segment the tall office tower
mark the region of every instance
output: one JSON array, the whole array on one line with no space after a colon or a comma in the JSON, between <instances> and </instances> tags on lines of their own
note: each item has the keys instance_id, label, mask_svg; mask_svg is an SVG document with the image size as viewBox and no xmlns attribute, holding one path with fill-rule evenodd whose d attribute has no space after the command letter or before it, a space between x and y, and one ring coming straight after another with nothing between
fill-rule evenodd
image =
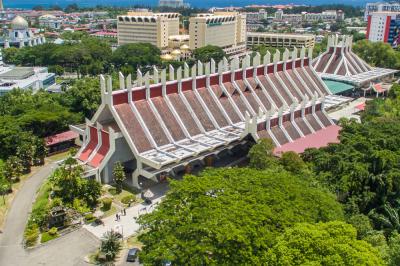
<instances>
[{"instance_id":1,"label":"tall office tower","mask_svg":"<svg viewBox=\"0 0 400 266\"><path fill-rule=\"evenodd\" d=\"M235 12L216 12L212 14L201 14L190 18L189 31L190 38L189 43L190 49L194 50L194 49L203 47L207 45L214 45L223 48L227 54L231 54L236 53L246 48L246 15Z\"/></svg>"},{"instance_id":2,"label":"tall office tower","mask_svg":"<svg viewBox=\"0 0 400 266\"><path fill-rule=\"evenodd\" d=\"M138 43L142 42L146 43L150 43L160 48L168 47L168 39L170 35L179 35L179 18L180 14L176 13L154 13L146 11L140 12L130 12L126 15L118 16L117 30L118 32L118 44L120 45L132 43Z\"/></svg>"}]
</instances>

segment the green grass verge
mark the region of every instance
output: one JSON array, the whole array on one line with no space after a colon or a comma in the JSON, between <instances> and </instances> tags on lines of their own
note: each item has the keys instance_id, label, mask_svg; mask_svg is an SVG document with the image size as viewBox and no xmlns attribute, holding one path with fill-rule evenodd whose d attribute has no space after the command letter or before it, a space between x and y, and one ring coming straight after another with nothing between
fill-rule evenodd
<instances>
[{"instance_id":1,"label":"green grass verge","mask_svg":"<svg viewBox=\"0 0 400 266\"><path fill-rule=\"evenodd\" d=\"M43 232L45 233L42 233L41 238L41 243L44 243L59 237L59 234L56 234L52 235L47 232Z\"/></svg>"},{"instance_id":2,"label":"green grass verge","mask_svg":"<svg viewBox=\"0 0 400 266\"><path fill-rule=\"evenodd\" d=\"M102 218L105 218L117 213L118 210L117 209L114 205L113 203L111 207L109 210L103 212L105 213L103 215ZM100 210L102 210L103 211L101 207Z\"/></svg>"}]
</instances>

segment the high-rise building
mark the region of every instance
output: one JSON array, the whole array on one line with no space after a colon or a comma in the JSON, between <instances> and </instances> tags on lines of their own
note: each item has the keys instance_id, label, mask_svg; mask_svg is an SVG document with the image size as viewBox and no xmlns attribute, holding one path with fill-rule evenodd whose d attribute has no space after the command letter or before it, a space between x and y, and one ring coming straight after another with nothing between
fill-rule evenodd
<instances>
[{"instance_id":1,"label":"high-rise building","mask_svg":"<svg viewBox=\"0 0 400 266\"><path fill-rule=\"evenodd\" d=\"M180 14L176 13L154 13L146 11L141 11L139 12L130 12L126 15L118 16L118 21L117 25L118 33L118 44L120 45L132 43L138 43L142 42L146 43L150 43L160 48L164 48L168 46L168 39L170 35L179 35L179 20Z\"/></svg>"},{"instance_id":2,"label":"high-rise building","mask_svg":"<svg viewBox=\"0 0 400 266\"><path fill-rule=\"evenodd\" d=\"M192 50L209 45L214 45L223 48L226 53L230 55L243 52L246 48L246 15L235 12L216 12L212 14L201 14L190 18L189 31L190 38L189 45Z\"/></svg>"},{"instance_id":3,"label":"high-rise building","mask_svg":"<svg viewBox=\"0 0 400 266\"><path fill-rule=\"evenodd\" d=\"M374 42L379 42L377 41L388 43L394 47L398 47L400 43L400 11L398 12L375 12L368 15L367 22L368 20L367 29L367 36L366 36L368 40Z\"/></svg>"},{"instance_id":4,"label":"high-rise building","mask_svg":"<svg viewBox=\"0 0 400 266\"><path fill-rule=\"evenodd\" d=\"M3 4L3 0L0 0L0 10L3 10L4 8Z\"/></svg>"},{"instance_id":5,"label":"high-rise building","mask_svg":"<svg viewBox=\"0 0 400 266\"><path fill-rule=\"evenodd\" d=\"M367 20L369 15L370 15L374 12L400 12L400 3L393 3L381 2L378 2L374 3L367 3L366 6L364 14L364 18L366 22Z\"/></svg>"}]
</instances>

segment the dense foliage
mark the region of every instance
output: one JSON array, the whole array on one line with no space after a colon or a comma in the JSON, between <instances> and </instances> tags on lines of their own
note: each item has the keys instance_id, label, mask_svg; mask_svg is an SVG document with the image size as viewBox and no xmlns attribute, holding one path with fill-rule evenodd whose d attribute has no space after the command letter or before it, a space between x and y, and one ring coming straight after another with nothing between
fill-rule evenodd
<instances>
[{"instance_id":1,"label":"dense foliage","mask_svg":"<svg viewBox=\"0 0 400 266\"><path fill-rule=\"evenodd\" d=\"M10 156L16 155L22 160L25 165L28 163L33 164L34 161L42 161L45 154L44 145L42 138L68 129L68 125L78 122L82 120L82 116L71 112L68 107L64 106L60 103L61 99L60 95L49 94L43 91L40 91L33 95L31 91L17 90L13 90L0 98L0 158L5 160Z\"/></svg>"},{"instance_id":2,"label":"dense foliage","mask_svg":"<svg viewBox=\"0 0 400 266\"><path fill-rule=\"evenodd\" d=\"M210 169L205 171L199 177L188 175L181 181L172 181L170 191L165 199L153 213L140 217L139 221L145 233L140 236L140 240L145 244L141 257L146 264L159 264L164 260L169 260L178 265L197 265L206 264L229 265L241 265L245 264L262 265L268 253L268 249L276 243L276 237L287 228L298 222L313 222L337 220L343 220L342 208L335 200L334 196L312 185L310 181L290 174L284 170L278 169L261 171L247 168L234 168L230 169Z\"/></svg>"},{"instance_id":3,"label":"dense foliage","mask_svg":"<svg viewBox=\"0 0 400 266\"><path fill-rule=\"evenodd\" d=\"M367 40L360 40L353 45L353 51L363 59L371 65L377 67L381 67L395 69L400 69L400 53L392 48L389 44L381 42L371 42Z\"/></svg>"},{"instance_id":4,"label":"dense foliage","mask_svg":"<svg viewBox=\"0 0 400 266\"><path fill-rule=\"evenodd\" d=\"M112 56L111 61L114 66L119 69L125 74L131 73L135 74L136 70L140 68L144 73L146 70L152 68L153 65L159 65L161 61L160 58L161 51L155 46L151 44L147 43L137 43L135 44L128 44L118 47Z\"/></svg>"},{"instance_id":5,"label":"dense foliage","mask_svg":"<svg viewBox=\"0 0 400 266\"><path fill-rule=\"evenodd\" d=\"M55 196L61 199L63 204L71 206L73 205L76 199L80 200L85 205L91 207L96 207L97 201L101 194L101 187L99 183L95 180L91 179L83 178L83 172L84 170L82 166L78 165L76 159L68 158L62 166L57 169L49 179L51 185Z\"/></svg>"},{"instance_id":6,"label":"dense foliage","mask_svg":"<svg viewBox=\"0 0 400 266\"><path fill-rule=\"evenodd\" d=\"M53 71L57 69L58 75L65 71L70 72L76 72L83 75L91 74L92 75L97 75L107 71L110 67L111 47L107 42L90 37L82 37L79 42L74 40L70 41L67 40L65 44L60 45L49 43L42 45L30 47L25 47L21 49L11 48L6 49L3 51L5 63L27 66L49 66Z\"/></svg>"},{"instance_id":7,"label":"dense foliage","mask_svg":"<svg viewBox=\"0 0 400 266\"><path fill-rule=\"evenodd\" d=\"M368 104L364 121L360 124L353 121L342 121L342 131L340 137L341 143L317 150L313 149L306 151L302 158L311 163L318 179L337 193L339 201L344 203L349 214L356 214L361 213L367 215L371 220L375 229L384 230L388 236L392 231L400 231L400 225L399 215L400 205L400 138L398 134L400 127L400 119L393 114L389 117L379 116L379 101ZM390 101L387 105L386 111L390 111ZM371 111L371 107L376 111Z\"/></svg>"},{"instance_id":8,"label":"dense foliage","mask_svg":"<svg viewBox=\"0 0 400 266\"><path fill-rule=\"evenodd\" d=\"M204 63L210 62L211 59L214 59L217 64L220 61L225 57L225 53L221 47L210 45L208 45L203 47L195 49L193 52L193 55L195 59L200 61Z\"/></svg>"},{"instance_id":9,"label":"dense foliage","mask_svg":"<svg viewBox=\"0 0 400 266\"><path fill-rule=\"evenodd\" d=\"M129 44L120 46L112 53L111 47L110 43L91 37L84 35L78 35L65 34L62 36L66 39L64 44L60 45L49 43L42 45L30 47L25 47L21 49L11 48L3 50L3 55L5 63L26 66L48 66L50 70L61 76L65 72L75 72L79 75L98 75L104 73L112 73L116 71L121 71L125 74L135 74L137 68L145 69L156 65L161 66L160 54L160 50L152 44L144 43Z\"/></svg>"},{"instance_id":10,"label":"dense foliage","mask_svg":"<svg viewBox=\"0 0 400 266\"><path fill-rule=\"evenodd\" d=\"M377 250L363 240L356 240L357 233L354 227L343 222L329 222L327 223L321 223L313 225L309 224L298 224L291 228L287 228L283 234L277 238L277 243L268 251L268 265L284 266L295 265L346 265L351 266L356 265L360 266L365 265L376 266L385 264L379 256Z\"/></svg>"}]
</instances>

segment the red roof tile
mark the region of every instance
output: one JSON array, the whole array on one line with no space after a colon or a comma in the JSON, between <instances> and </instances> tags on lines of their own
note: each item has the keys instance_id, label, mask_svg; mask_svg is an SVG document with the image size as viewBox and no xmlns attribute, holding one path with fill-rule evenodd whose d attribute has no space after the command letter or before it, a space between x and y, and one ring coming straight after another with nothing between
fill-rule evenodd
<instances>
[{"instance_id":1,"label":"red roof tile","mask_svg":"<svg viewBox=\"0 0 400 266\"><path fill-rule=\"evenodd\" d=\"M79 135L79 134L73 131L68 131L61 133L51 136L45 138L45 140L46 146L50 146L58 144L63 142L72 140L78 137Z\"/></svg>"}]
</instances>

